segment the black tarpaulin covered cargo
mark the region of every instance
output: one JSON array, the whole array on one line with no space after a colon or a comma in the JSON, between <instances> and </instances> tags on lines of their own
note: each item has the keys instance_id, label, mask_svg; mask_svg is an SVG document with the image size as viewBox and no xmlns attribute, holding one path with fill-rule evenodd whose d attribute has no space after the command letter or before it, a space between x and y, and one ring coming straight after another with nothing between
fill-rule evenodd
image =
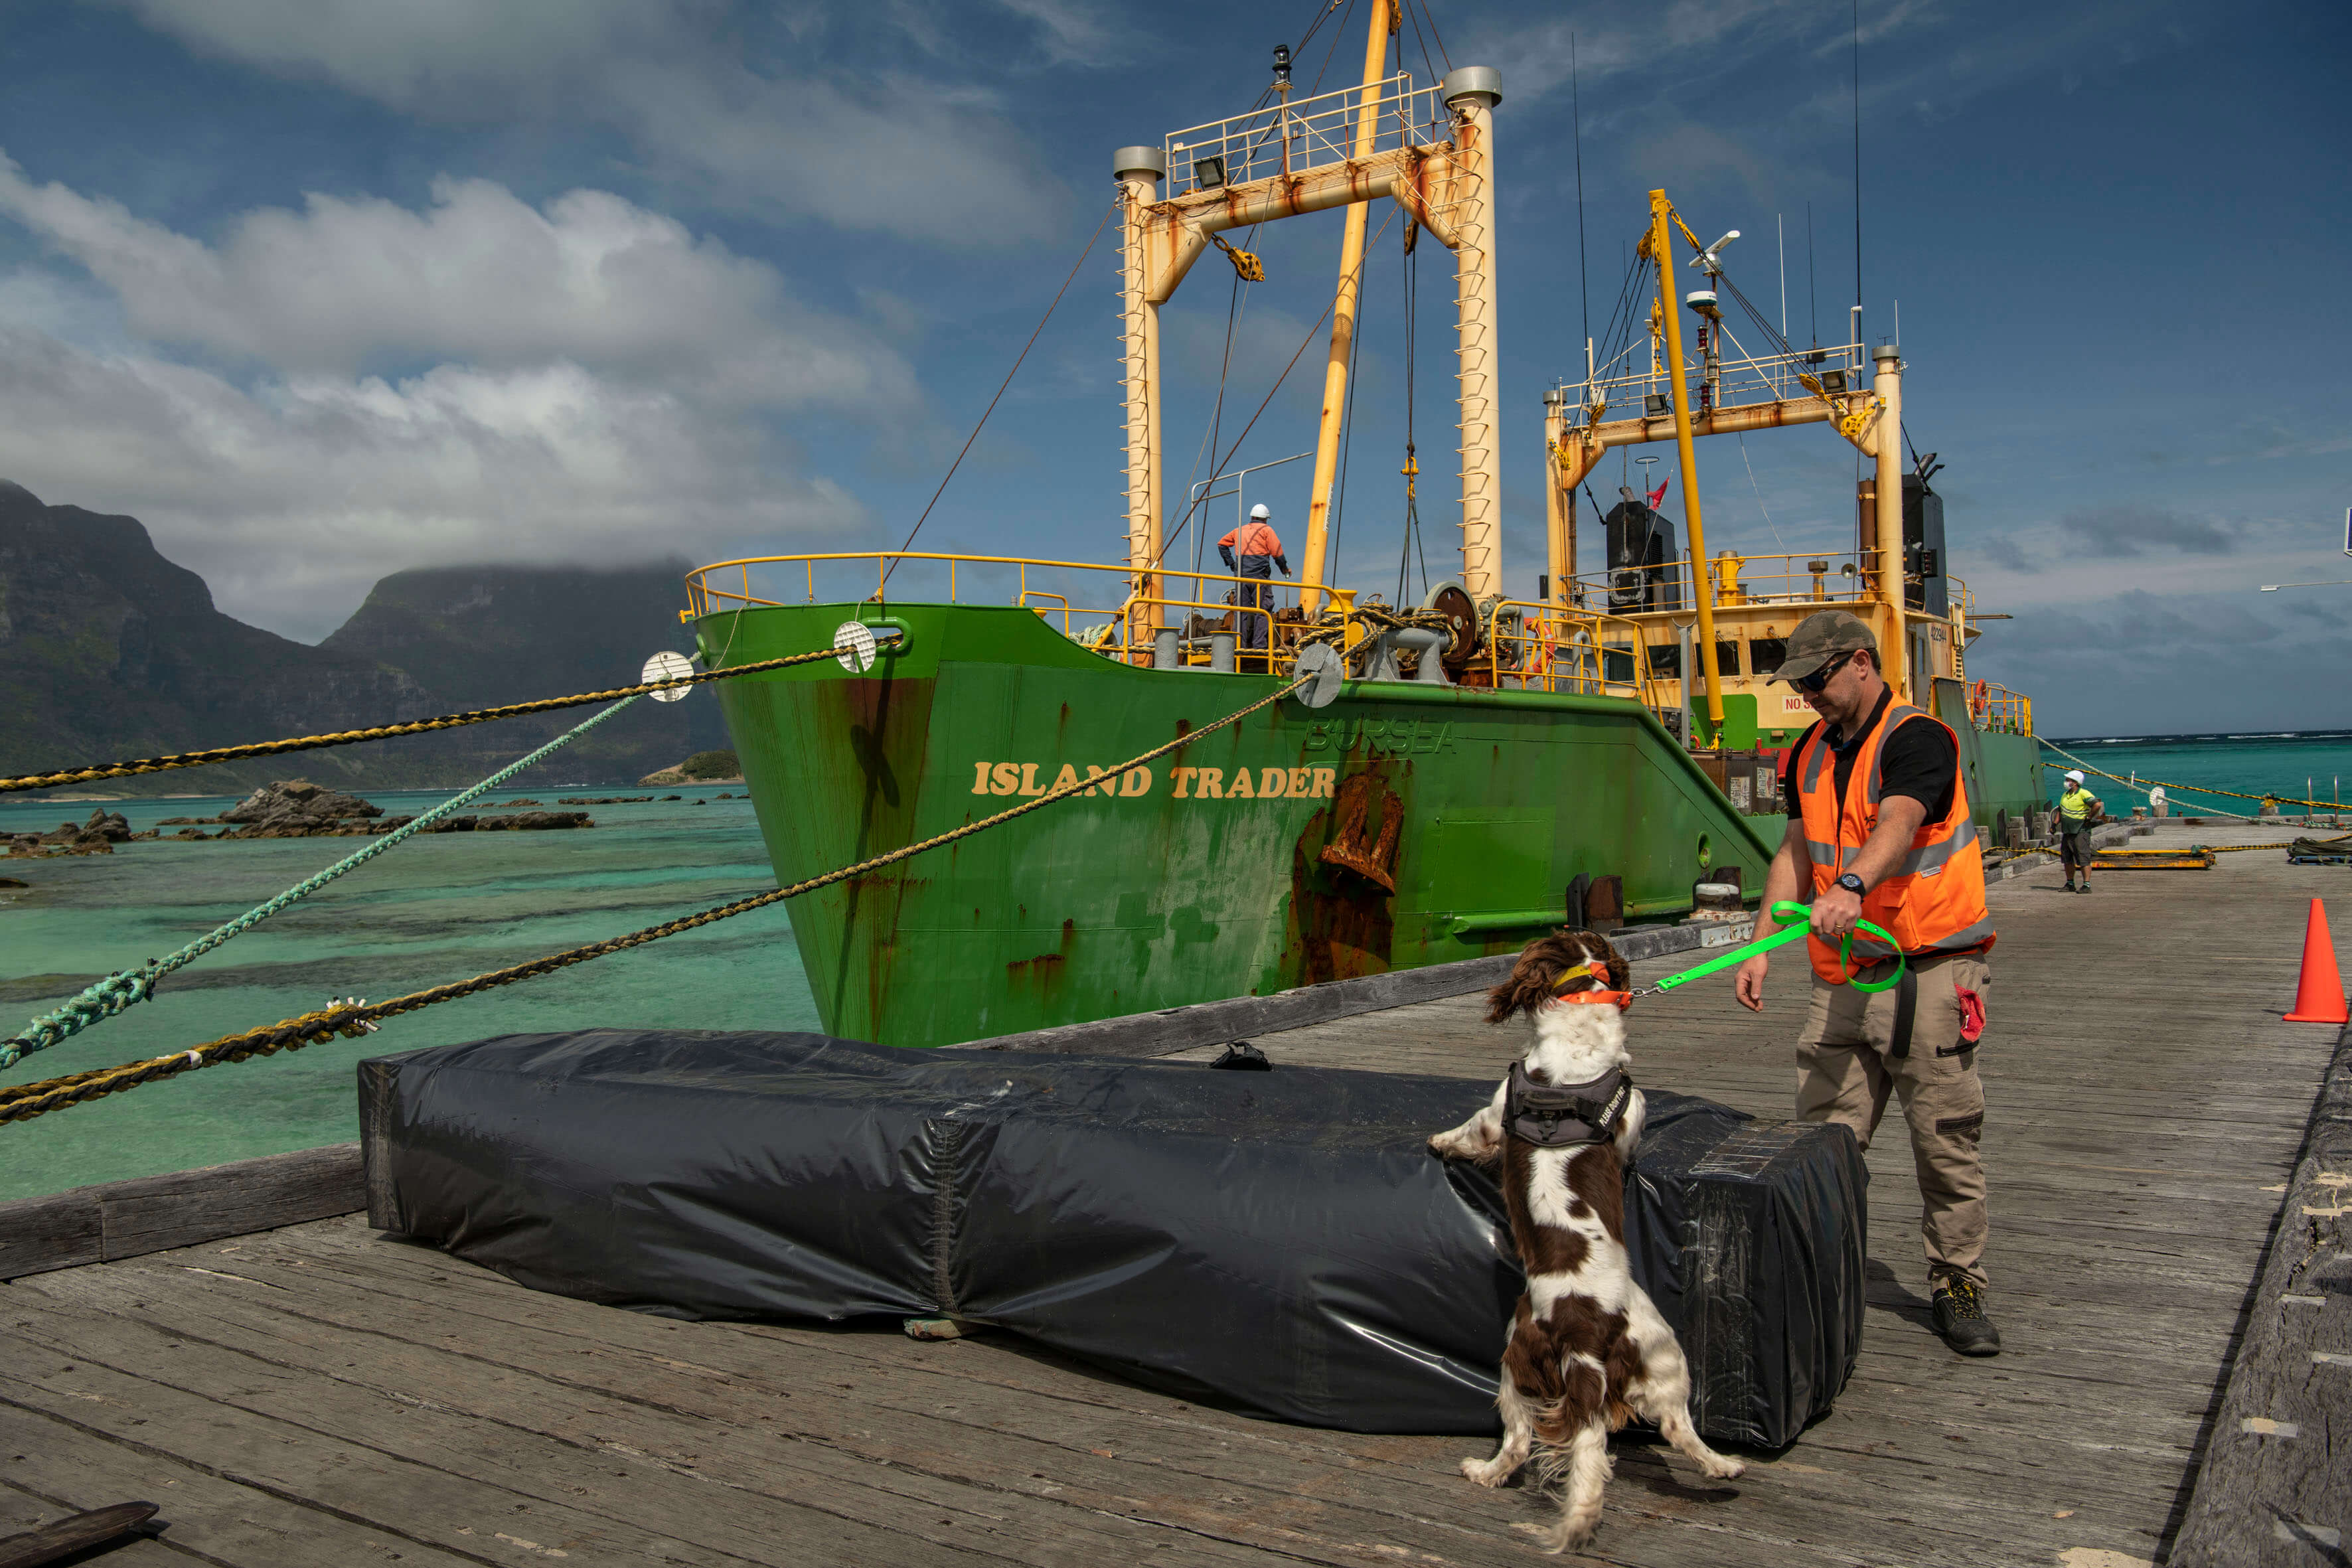
<instances>
[{"instance_id":1,"label":"black tarpaulin covered cargo","mask_svg":"<svg viewBox=\"0 0 2352 1568\"><path fill-rule=\"evenodd\" d=\"M709 1318L955 1315L1000 1326L1153 1386L1282 1420L1370 1432L1488 1432L1503 1332L1521 1286L1497 1193L1485 1173L1436 1160L1423 1141L1465 1118L1492 1090L1479 1080L1281 1067L1269 1073L1218 1073L1191 1063L961 1050L901 1050L808 1035L602 1030L504 1037L372 1059L360 1069L371 1220L541 1289L642 1310ZM1828 1407L1853 1366L1863 1321L1864 1166L1844 1131L1753 1121L1724 1108L1651 1089L1645 1146L1628 1182L1627 1237L1639 1276L1691 1352L1699 1424L1710 1439L1778 1447Z\"/></svg>"}]
</instances>

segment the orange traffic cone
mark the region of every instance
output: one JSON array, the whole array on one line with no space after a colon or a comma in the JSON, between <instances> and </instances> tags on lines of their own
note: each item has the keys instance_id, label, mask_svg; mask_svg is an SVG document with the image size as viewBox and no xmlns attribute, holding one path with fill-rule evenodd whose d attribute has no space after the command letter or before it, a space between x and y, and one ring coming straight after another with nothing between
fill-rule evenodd
<instances>
[{"instance_id":1,"label":"orange traffic cone","mask_svg":"<svg viewBox=\"0 0 2352 1568\"><path fill-rule=\"evenodd\" d=\"M2341 1025L2347 1022L2347 1003L2321 899L2312 899L2296 1001L2293 1010L2284 1016L2286 1022L2315 1022Z\"/></svg>"}]
</instances>

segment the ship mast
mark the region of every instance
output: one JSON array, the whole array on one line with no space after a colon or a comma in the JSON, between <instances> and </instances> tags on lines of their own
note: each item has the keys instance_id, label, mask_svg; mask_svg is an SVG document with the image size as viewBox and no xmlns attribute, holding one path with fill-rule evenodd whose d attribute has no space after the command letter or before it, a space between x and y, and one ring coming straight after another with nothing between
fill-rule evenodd
<instances>
[{"instance_id":1,"label":"ship mast","mask_svg":"<svg viewBox=\"0 0 2352 1568\"><path fill-rule=\"evenodd\" d=\"M1499 72L1490 68L1461 67L1448 73L1440 89L1454 120L1454 205L1451 247L1456 260L1457 361L1464 586L1475 605L1503 597L1498 404L1499 360L1496 346L1496 269L1493 234L1493 110L1501 99Z\"/></svg>"},{"instance_id":2,"label":"ship mast","mask_svg":"<svg viewBox=\"0 0 2352 1568\"><path fill-rule=\"evenodd\" d=\"M1696 466L1686 372L1684 362L1670 226L1676 218L1663 189L1651 191L1652 226L1647 240L1658 271L1659 306L1670 378L1674 426L1684 485L1684 503L1696 603L1699 662L1704 674L1707 715L1712 729L1719 737L1725 715L1715 633L1712 568L1706 549L1700 498L1696 480Z\"/></svg>"},{"instance_id":3,"label":"ship mast","mask_svg":"<svg viewBox=\"0 0 2352 1568\"><path fill-rule=\"evenodd\" d=\"M1347 209L1319 423L1301 571L1301 605L1308 618L1318 613L1325 576L1330 500L1336 469L1360 301L1369 205L1354 202ZM1352 157L1360 164L1370 159L1374 148L1389 36L1395 30L1397 16L1391 0L1373 0L1366 43L1362 78L1363 93L1358 111Z\"/></svg>"}]
</instances>

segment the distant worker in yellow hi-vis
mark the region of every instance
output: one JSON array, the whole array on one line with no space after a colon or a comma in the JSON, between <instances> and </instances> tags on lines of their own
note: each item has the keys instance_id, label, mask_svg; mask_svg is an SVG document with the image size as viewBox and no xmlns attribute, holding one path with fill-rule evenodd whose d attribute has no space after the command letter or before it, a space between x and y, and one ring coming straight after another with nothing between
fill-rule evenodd
<instances>
[{"instance_id":1,"label":"distant worker in yellow hi-vis","mask_svg":"<svg viewBox=\"0 0 2352 1568\"><path fill-rule=\"evenodd\" d=\"M2086 789L2084 773L2071 770L2064 774L2064 784L2058 805L2060 821L2062 865L2065 875L2064 890L2089 893L2089 866L2093 854L2090 839L2091 830L2105 819L2102 802ZM2078 873L2081 879L2079 888L2075 880Z\"/></svg>"}]
</instances>

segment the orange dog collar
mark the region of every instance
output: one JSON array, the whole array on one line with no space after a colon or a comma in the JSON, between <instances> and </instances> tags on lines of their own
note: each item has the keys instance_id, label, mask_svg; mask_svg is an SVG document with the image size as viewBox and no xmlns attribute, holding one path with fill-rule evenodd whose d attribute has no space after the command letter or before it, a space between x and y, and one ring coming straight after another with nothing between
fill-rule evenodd
<instances>
[{"instance_id":1,"label":"orange dog collar","mask_svg":"<svg viewBox=\"0 0 2352 1568\"><path fill-rule=\"evenodd\" d=\"M1596 990L1582 992L1559 994L1554 998L1555 1002L1582 1004L1612 1004L1622 1010L1629 1008L1633 998L1633 993L1610 990Z\"/></svg>"},{"instance_id":2,"label":"orange dog collar","mask_svg":"<svg viewBox=\"0 0 2352 1568\"><path fill-rule=\"evenodd\" d=\"M1605 988L1608 973L1605 965L1590 961L1563 973L1556 984L1556 1001L1570 1003L1610 1003L1622 1010L1630 1006L1633 996L1632 993L1604 988L1573 993L1560 989L1575 980L1588 978L1601 982Z\"/></svg>"}]
</instances>

